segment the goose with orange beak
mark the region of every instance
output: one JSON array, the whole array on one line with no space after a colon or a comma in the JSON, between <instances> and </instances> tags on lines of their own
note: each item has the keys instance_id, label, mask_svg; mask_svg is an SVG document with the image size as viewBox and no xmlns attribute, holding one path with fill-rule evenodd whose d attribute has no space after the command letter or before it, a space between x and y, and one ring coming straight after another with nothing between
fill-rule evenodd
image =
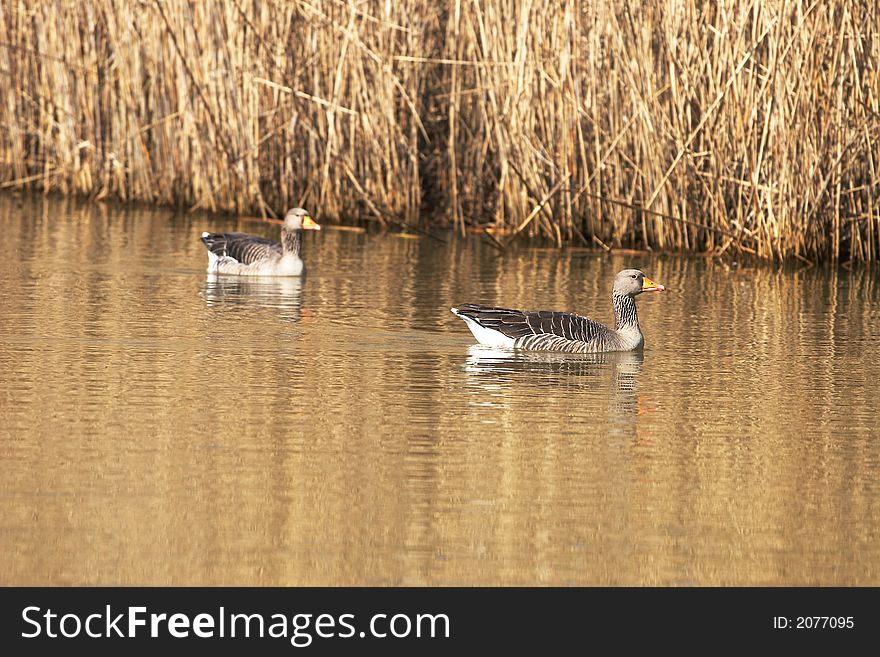
<instances>
[{"instance_id":1,"label":"goose with orange beak","mask_svg":"<svg viewBox=\"0 0 880 657\"><path fill-rule=\"evenodd\" d=\"M463 304L450 310L463 320L479 343L488 346L517 349L574 353L590 353L631 351L644 347L644 337L640 328L636 308L635 297L644 292L658 292L667 289L646 276L640 270L626 269L616 275L612 291L612 299L615 321L613 329L599 322L571 313L555 311L525 311L471 304Z\"/></svg>"},{"instance_id":2,"label":"goose with orange beak","mask_svg":"<svg viewBox=\"0 0 880 657\"><path fill-rule=\"evenodd\" d=\"M201 239L208 249L208 273L260 276L300 276L305 274L305 266L301 256L302 248L302 230L320 230L320 225L316 223L304 208L295 208L288 212L282 224L280 243L260 237L241 233L202 233Z\"/></svg>"}]
</instances>

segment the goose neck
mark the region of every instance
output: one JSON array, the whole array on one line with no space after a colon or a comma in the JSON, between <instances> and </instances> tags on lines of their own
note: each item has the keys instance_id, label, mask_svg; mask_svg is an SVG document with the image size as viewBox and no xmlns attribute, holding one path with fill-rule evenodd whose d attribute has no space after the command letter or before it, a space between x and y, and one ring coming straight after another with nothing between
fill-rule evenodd
<instances>
[{"instance_id":1,"label":"goose neck","mask_svg":"<svg viewBox=\"0 0 880 657\"><path fill-rule=\"evenodd\" d=\"M639 330L639 325L635 301L633 296L614 293L612 296L615 320L615 330L619 331L623 329L633 328Z\"/></svg>"},{"instance_id":2,"label":"goose neck","mask_svg":"<svg viewBox=\"0 0 880 657\"><path fill-rule=\"evenodd\" d=\"M300 256L302 241L301 231L282 228L282 250L285 255L289 255Z\"/></svg>"}]
</instances>

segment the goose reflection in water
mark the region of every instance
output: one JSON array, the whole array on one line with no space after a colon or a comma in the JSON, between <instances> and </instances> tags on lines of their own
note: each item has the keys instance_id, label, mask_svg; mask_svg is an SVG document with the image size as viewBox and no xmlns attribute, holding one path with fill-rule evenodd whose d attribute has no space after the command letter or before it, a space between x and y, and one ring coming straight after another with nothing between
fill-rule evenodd
<instances>
[{"instance_id":1,"label":"goose reflection in water","mask_svg":"<svg viewBox=\"0 0 880 657\"><path fill-rule=\"evenodd\" d=\"M603 397L607 394L608 428L612 433L620 433L631 437L635 435L638 412L637 386L644 359L644 350L587 354L569 354L513 350L476 345L469 347L464 369L470 377L474 391L479 395L481 404L504 405L511 396L536 394L540 399L556 399L568 395L573 402L580 392L585 392L590 396L582 401L588 404L597 401L594 392ZM579 408L578 412L590 413L586 408Z\"/></svg>"},{"instance_id":2,"label":"goose reflection in water","mask_svg":"<svg viewBox=\"0 0 880 657\"><path fill-rule=\"evenodd\" d=\"M626 389L634 390L636 378L644 361L644 352L640 350L624 352L612 352L585 354L567 354L552 352L525 351L474 345L468 349L468 357L464 367L467 372L475 374L507 373L552 374L580 377L600 376L609 369L613 369L621 385Z\"/></svg>"},{"instance_id":3,"label":"goose reflection in water","mask_svg":"<svg viewBox=\"0 0 880 657\"><path fill-rule=\"evenodd\" d=\"M207 274L201 293L208 306L257 307L273 309L286 319L298 322L301 317L303 279L299 277L248 277Z\"/></svg>"}]
</instances>

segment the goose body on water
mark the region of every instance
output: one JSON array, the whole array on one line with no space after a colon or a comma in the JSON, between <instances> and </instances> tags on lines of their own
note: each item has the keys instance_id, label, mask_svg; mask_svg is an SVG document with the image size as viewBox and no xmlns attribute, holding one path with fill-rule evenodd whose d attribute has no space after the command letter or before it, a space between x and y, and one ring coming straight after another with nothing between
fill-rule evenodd
<instances>
[{"instance_id":1,"label":"goose body on water","mask_svg":"<svg viewBox=\"0 0 880 657\"><path fill-rule=\"evenodd\" d=\"M288 211L281 228L281 243L260 237L241 233L202 233L201 238L208 250L208 273L265 276L299 276L304 273L305 267L301 256L302 244L302 229L320 230L320 226L312 219L307 211L301 208L296 208Z\"/></svg>"},{"instance_id":2,"label":"goose body on water","mask_svg":"<svg viewBox=\"0 0 880 657\"><path fill-rule=\"evenodd\" d=\"M531 350L573 353L592 353L630 351L644 347L644 337L641 331L636 310L635 297L643 292L664 291L665 287L653 281L638 270L626 269L616 275L612 291L615 324L613 329L596 321L572 313L553 311L525 311L471 304L463 304L450 310L462 318L479 343L487 346Z\"/></svg>"}]
</instances>

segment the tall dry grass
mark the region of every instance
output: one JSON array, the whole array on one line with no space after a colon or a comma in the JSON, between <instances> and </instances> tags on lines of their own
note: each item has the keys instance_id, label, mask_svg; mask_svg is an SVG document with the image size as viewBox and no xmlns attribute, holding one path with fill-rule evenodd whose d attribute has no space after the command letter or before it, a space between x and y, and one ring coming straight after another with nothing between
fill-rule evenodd
<instances>
[{"instance_id":1,"label":"tall dry grass","mask_svg":"<svg viewBox=\"0 0 880 657\"><path fill-rule=\"evenodd\" d=\"M595 246L748 253L771 258L880 260L878 65L880 58L880 6L873 0L757 0L559 3L548 0L368 0L236 0L205 2L177 0L13 0L0 5L0 184L262 214L281 213L287 205L305 204L322 217L363 218L414 225L426 218L442 218L461 231L474 226Z\"/></svg>"}]
</instances>

